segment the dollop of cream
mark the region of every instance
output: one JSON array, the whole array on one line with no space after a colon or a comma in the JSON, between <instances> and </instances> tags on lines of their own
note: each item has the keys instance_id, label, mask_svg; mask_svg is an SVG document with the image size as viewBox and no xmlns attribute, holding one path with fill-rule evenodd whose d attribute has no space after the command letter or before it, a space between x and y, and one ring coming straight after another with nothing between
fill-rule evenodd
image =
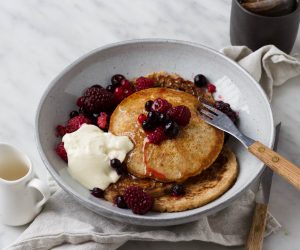
<instances>
[{"instance_id":1,"label":"dollop of cream","mask_svg":"<svg viewBox=\"0 0 300 250\"><path fill-rule=\"evenodd\" d=\"M219 79L214 83L216 87L216 91L213 96L215 100L219 101L223 101L230 104L231 108L235 111L238 112L243 111L249 113L249 108L240 90L228 76L223 76L223 77Z\"/></svg>"},{"instance_id":2,"label":"dollop of cream","mask_svg":"<svg viewBox=\"0 0 300 250\"><path fill-rule=\"evenodd\" d=\"M117 182L120 176L117 173L110 165L110 160L116 158L123 162L128 152L133 149L134 146L130 139L126 136L118 136L104 132L96 126L92 125L84 124L75 132L66 134L62 139L68 156L68 170L72 177L88 189L92 189L96 187L100 188L103 190L107 188L111 183Z\"/></svg>"}]
</instances>

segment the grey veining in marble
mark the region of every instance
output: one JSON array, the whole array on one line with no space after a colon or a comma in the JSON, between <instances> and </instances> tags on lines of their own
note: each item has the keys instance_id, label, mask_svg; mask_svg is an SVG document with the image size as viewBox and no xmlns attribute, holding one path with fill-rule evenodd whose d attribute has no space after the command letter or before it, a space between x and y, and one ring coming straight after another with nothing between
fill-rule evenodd
<instances>
[{"instance_id":1,"label":"grey veining in marble","mask_svg":"<svg viewBox=\"0 0 300 250\"><path fill-rule=\"evenodd\" d=\"M229 34L230 0L217 0L213 1L201 0L116 0L112 1L102 0L26 0L0 1L0 29L1 33L0 44L0 140L16 145L26 152L31 158L36 170L41 177L45 177L45 171L36 148L34 138L34 117L38 102L43 92L51 80L65 67L81 55L95 48L108 43L135 38L144 38L155 37L187 40L201 43L216 49L230 45ZM264 249L269 250L278 250L285 249L294 250L299 249L300 225L300 193L279 178L275 175L270 204L270 209L283 226L282 230L266 239ZM275 89L273 103L273 110L276 121L283 121L278 151L300 166L299 150L300 146L300 135L299 131L300 113L300 76L282 87ZM184 243L158 243L130 242L120 249L156 249L230 249L225 247L196 242ZM26 227L13 228L0 225L0 250L15 240ZM300 52L300 41L298 36L293 52Z\"/></svg>"}]
</instances>

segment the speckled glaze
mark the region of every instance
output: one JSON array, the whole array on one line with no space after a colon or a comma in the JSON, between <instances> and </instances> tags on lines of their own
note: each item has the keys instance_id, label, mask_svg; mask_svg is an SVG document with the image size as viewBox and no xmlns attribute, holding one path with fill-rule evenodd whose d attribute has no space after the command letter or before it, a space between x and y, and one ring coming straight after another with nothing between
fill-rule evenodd
<instances>
[{"instance_id":1,"label":"speckled glaze","mask_svg":"<svg viewBox=\"0 0 300 250\"><path fill-rule=\"evenodd\" d=\"M114 44L97 49L80 58L64 70L50 85L42 97L36 116L36 136L39 152L48 170L60 186L80 203L96 213L116 220L133 224L152 226L163 226L181 224L197 220L200 216L213 213L227 206L242 194L249 185L254 182L263 170L263 164L247 152L240 143L232 139L229 143L236 154L239 162L240 170L237 180L233 187L218 199L202 207L187 211L175 213L149 213L143 216L135 215L129 210L122 210L103 200L97 199L90 195L89 191L71 178L67 170L67 165L56 155L54 148L59 140L55 135L55 128L57 124L64 123L68 116L69 112L75 108L76 99L86 87L95 84L107 85L112 75L118 73L124 74L128 79L155 71L165 71L177 73L188 79L192 79L200 70L213 82L225 75L232 79L241 92L249 108L247 112L241 111L239 128L247 135L264 143L270 147L273 142L273 134L274 130L272 113L267 99L262 89L249 74L234 62L212 49L193 43L179 41L155 39L156 40L134 40Z\"/></svg>"}]
</instances>

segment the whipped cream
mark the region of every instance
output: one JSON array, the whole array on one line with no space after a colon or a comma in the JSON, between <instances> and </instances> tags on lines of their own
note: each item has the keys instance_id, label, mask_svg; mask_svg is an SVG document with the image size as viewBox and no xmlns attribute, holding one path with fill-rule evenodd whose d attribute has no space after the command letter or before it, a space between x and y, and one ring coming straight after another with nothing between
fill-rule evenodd
<instances>
[{"instance_id":1,"label":"whipped cream","mask_svg":"<svg viewBox=\"0 0 300 250\"><path fill-rule=\"evenodd\" d=\"M110 160L116 158L122 162L123 162L128 152L133 149L133 144L127 136L116 136L108 132L109 133L104 132L96 126L92 125L84 124L75 132L66 134L62 139L68 158L68 170L72 177L88 189L92 189L96 187L100 188L103 190L107 188L111 183L116 183L120 176L117 173L110 165Z\"/></svg>"},{"instance_id":2,"label":"whipped cream","mask_svg":"<svg viewBox=\"0 0 300 250\"><path fill-rule=\"evenodd\" d=\"M228 76L224 76L214 83L215 87L216 85L216 91L213 96L215 100L219 101L223 101L230 104L231 108L235 111L237 112L242 111L249 113L249 108L240 90Z\"/></svg>"}]
</instances>

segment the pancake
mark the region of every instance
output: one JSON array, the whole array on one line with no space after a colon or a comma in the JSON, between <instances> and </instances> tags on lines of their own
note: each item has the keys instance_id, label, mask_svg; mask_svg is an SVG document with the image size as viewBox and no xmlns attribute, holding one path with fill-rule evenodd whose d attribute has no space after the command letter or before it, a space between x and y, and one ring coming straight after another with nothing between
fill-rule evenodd
<instances>
[{"instance_id":1,"label":"pancake","mask_svg":"<svg viewBox=\"0 0 300 250\"><path fill-rule=\"evenodd\" d=\"M128 171L135 176L141 178L145 178L149 177L164 182L182 182L192 176L198 175L215 161L222 149L225 134L221 131L204 122L199 116L197 110L201 104L193 95L177 90L166 88L151 88L134 93L120 103L111 116L109 131L116 135L127 135L134 142L135 146L128 156L127 163ZM159 145L150 144L145 141L146 134L138 123L137 118L141 113L145 113L144 106L146 101L155 99L159 97L166 99L174 106L185 104L191 110L191 119L188 125L180 128L180 132L176 138L171 140L165 140Z\"/></svg>"},{"instance_id":2,"label":"pancake","mask_svg":"<svg viewBox=\"0 0 300 250\"><path fill-rule=\"evenodd\" d=\"M178 212L196 208L204 205L216 199L226 192L231 187L235 181L238 173L238 168L236 158L233 152L227 148L225 146L217 159L210 167L197 176L190 178L183 183L186 193L185 195L178 197L174 197L169 194L170 190L174 183L164 183L148 179L140 179L129 176L124 176L116 183L109 186L105 191L104 198L110 202L114 202L114 198L118 195L122 195L128 186L139 186L143 188L145 192L151 194L154 198L154 205L152 209L153 211L164 212Z\"/></svg>"}]
</instances>

